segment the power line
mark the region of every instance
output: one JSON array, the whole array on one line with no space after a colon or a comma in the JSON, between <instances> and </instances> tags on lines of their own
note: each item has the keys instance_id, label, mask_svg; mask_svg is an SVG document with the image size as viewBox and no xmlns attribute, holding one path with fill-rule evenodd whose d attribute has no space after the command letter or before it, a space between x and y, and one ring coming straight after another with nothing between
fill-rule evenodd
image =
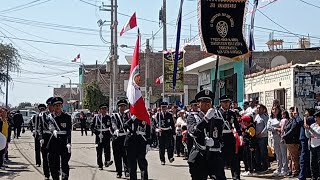
<instances>
[{"instance_id":1,"label":"power line","mask_svg":"<svg viewBox=\"0 0 320 180\"><path fill-rule=\"evenodd\" d=\"M48 44L61 45L71 46L82 47L95 47L106 48L107 46L100 45L88 44L76 44L72 43L56 42L51 42L47 41L35 40L20 38L11 37L5 36L0 36L1 37L10 39L14 39L24 41L26 41L38 43L44 43Z\"/></svg>"},{"instance_id":2,"label":"power line","mask_svg":"<svg viewBox=\"0 0 320 180\"><path fill-rule=\"evenodd\" d=\"M45 3L50 1L52 0L45 0L45 1L34 4L29 4L29 6L25 6L20 8L16 8L8 11L2 12L0 12L1 13L9 13L21 10L32 7ZM37 1L32 1L35 2L40 0L35 0Z\"/></svg>"},{"instance_id":3,"label":"power line","mask_svg":"<svg viewBox=\"0 0 320 180\"><path fill-rule=\"evenodd\" d=\"M298 0L301 2L306 4L320 9L320 6L307 2L303 0Z\"/></svg>"},{"instance_id":4,"label":"power line","mask_svg":"<svg viewBox=\"0 0 320 180\"><path fill-rule=\"evenodd\" d=\"M100 7L96 5L89 2L82 0L78 0L84 3L88 4L92 6L98 7Z\"/></svg>"}]
</instances>

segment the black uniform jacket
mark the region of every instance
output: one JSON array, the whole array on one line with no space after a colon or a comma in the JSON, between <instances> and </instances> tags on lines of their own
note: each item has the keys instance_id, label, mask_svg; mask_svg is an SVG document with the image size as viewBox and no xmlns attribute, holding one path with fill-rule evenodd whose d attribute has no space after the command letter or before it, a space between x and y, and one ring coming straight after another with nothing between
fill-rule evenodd
<instances>
[{"instance_id":1,"label":"black uniform jacket","mask_svg":"<svg viewBox=\"0 0 320 180\"><path fill-rule=\"evenodd\" d=\"M166 130L161 132L161 133L168 132L174 133L175 131L175 124L173 120L173 115L171 113L167 112L163 113L164 112L160 112L156 114L156 118L157 128L161 129L162 128L171 128L171 130Z\"/></svg>"},{"instance_id":2,"label":"black uniform jacket","mask_svg":"<svg viewBox=\"0 0 320 180\"><path fill-rule=\"evenodd\" d=\"M142 144L140 143L147 144L151 144L150 127L146 122L138 119L132 120L134 119L130 119L125 123L124 127L125 129L128 133L125 139L125 143L124 141L125 146L131 146L137 144Z\"/></svg>"}]
</instances>

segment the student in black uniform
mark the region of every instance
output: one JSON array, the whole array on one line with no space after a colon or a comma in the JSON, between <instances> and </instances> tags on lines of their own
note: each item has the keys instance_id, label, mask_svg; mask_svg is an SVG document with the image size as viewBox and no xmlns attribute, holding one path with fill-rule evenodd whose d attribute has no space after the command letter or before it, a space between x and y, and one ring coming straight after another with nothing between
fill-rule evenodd
<instances>
[{"instance_id":1,"label":"student in black uniform","mask_svg":"<svg viewBox=\"0 0 320 180\"><path fill-rule=\"evenodd\" d=\"M67 180L69 177L69 162L71 155L71 133L72 129L71 116L63 112L62 111L63 103L63 99L60 97L55 97L50 101L54 108L54 112L48 115L49 119L50 119L49 124L49 129L52 133L48 143L49 153L49 163L51 174L53 180L59 180L59 173L60 169L62 170L61 174L62 176L62 180Z\"/></svg>"},{"instance_id":2,"label":"student in black uniform","mask_svg":"<svg viewBox=\"0 0 320 180\"><path fill-rule=\"evenodd\" d=\"M44 104L39 104L38 106L39 114L34 116L33 115L32 122L32 126L34 127L32 132L33 132L34 139L35 141L35 152L36 164L39 168L41 165L41 146L40 139L41 141L40 132L40 122L42 117L41 116L44 111L45 111L46 107L46 105Z\"/></svg>"},{"instance_id":3,"label":"student in black uniform","mask_svg":"<svg viewBox=\"0 0 320 180\"><path fill-rule=\"evenodd\" d=\"M141 180L148 180L148 163L145 156L146 156L147 152L151 150L150 146L151 142L150 131L150 125L146 123L147 122L138 119L133 115L132 115L130 120L125 123L125 129L126 129L128 133L125 140L125 146L128 159L128 164L130 176L130 180L137 180L137 164L138 164L141 174Z\"/></svg>"},{"instance_id":4,"label":"student in black uniform","mask_svg":"<svg viewBox=\"0 0 320 180\"><path fill-rule=\"evenodd\" d=\"M224 169L224 165L221 152L222 134L224 121L218 117L217 109L212 108L212 103L214 95L210 90L203 90L198 93L195 98L199 102L200 111L198 115L199 119L198 120L193 116L189 116L187 120L188 124L188 130L194 141L194 145L190 152L188 161L189 167L189 171L193 180L207 180L208 176L214 176L218 180L226 180Z\"/></svg>"},{"instance_id":5,"label":"student in black uniform","mask_svg":"<svg viewBox=\"0 0 320 180\"><path fill-rule=\"evenodd\" d=\"M40 120L39 130L40 132L40 138L39 136L40 142L41 150L43 162L43 172L46 180L48 180L50 177L49 161L48 156L49 153L48 148L48 143L52 134L51 133L50 129L49 131L49 126L50 118L47 116L51 113L53 113L53 106L51 103L51 99L52 101L53 97L51 97L46 101L47 107L47 111L43 112L39 114Z\"/></svg>"},{"instance_id":6,"label":"student in black uniform","mask_svg":"<svg viewBox=\"0 0 320 180\"><path fill-rule=\"evenodd\" d=\"M108 104L104 103L99 106L100 111L98 115L94 118L92 123L91 125L91 129L93 129L94 133L96 136L95 142L96 146L97 156L97 163L99 167L100 170L103 170L102 153L104 150L105 160L105 167L108 167L113 164L113 161L111 161L111 154L110 141L112 132L111 131L112 125L111 118L107 113Z\"/></svg>"},{"instance_id":7,"label":"student in black uniform","mask_svg":"<svg viewBox=\"0 0 320 180\"><path fill-rule=\"evenodd\" d=\"M161 105L161 112L160 112L156 115L157 123L157 130L156 130L159 134L159 153L161 164L161 165L165 165L165 151L167 148L167 153L169 161L171 164L174 160L173 155L174 149L174 145L173 136L175 131L175 127L172 114L168 112L167 111L168 103L166 102L162 102Z\"/></svg>"},{"instance_id":8,"label":"student in black uniform","mask_svg":"<svg viewBox=\"0 0 320 180\"><path fill-rule=\"evenodd\" d=\"M199 116L199 111L198 111L199 109L198 104L196 100L193 100L190 102L191 110L188 116L187 119L189 118L189 116L193 116L194 120L195 118L197 123L201 121L200 117ZM192 147L193 147L193 139L190 133L188 131L187 136L187 146L188 152L190 152ZM188 120L187 122L188 127L189 127Z\"/></svg>"},{"instance_id":9,"label":"student in black uniform","mask_svg":"<svg viewBox=\"0 0 320 180\"><path fill-rule=\"evenodd\" d=\"M236 113L232 110L230 109L231 101L230 97L228 95L224 95L220 97L220 107L218 110L219 117L223 119L224 121L223 140L223 144L222 151L225 162L225 166L230 167L231 167L231 171L232 177L235 180L239 180L240 178L240 162L238 158L236 158L236 148L235 143L236 145L236 140L233 133L233 129L235 129L241 140L242 138L242 133L239 122L238 122Z\"/></svg>"},{"instance_id":10,"label":"student in black uniform","mask_svg":"<svg viewBox=\"0 0 320 180\"><path fill-rule=\"evenodd\" d=\"M117 104L119 112L112 115L112 125L114 133L115 138L112 142L113 152L116 169L117 174L117 178L121 178L122 176L122 171L123 171L122 167L124 167L125 177L129 177L129 173L127 160L127 156L125 151L124 142L127 133L126 132L124 128L124 124L129 120L131 119L130 113L128 112L127 108L128 104L127 100L123 99L118 101Z\"/></svg>"}]
</instances>

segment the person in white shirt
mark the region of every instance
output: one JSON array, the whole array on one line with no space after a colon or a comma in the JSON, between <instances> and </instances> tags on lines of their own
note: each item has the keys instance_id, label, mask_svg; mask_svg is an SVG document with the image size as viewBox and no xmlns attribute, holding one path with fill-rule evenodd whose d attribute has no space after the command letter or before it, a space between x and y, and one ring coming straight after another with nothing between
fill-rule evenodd
<instances>
[{"instance_id":1,"label":"person in white shirt","mask_svg":"<svg viewBox=\"0 0 320 180\"><path fill-rule=\"evenodd\" d=\"M249 102L249 107L246 109L245 114L246 115L247 115L251 116L255 118L255 116L257 113L257 108L258 98L251 98Z\"/></svg>"},{"instance_id":2,"label":"person in white shirt","mask_svg":"<svg viewBox=\"0 0 320 180\"><path fill-rule=\"evenodd\" d=\"M178 118L175 125L176 129L175 127L176 133L175 131L176 135L176 141L175 146L176 144L176 149L177 157L180 157L180 153L185 153L183 152L182 135L182 126L186 126L186 123L184 119L185 115L185 111L184 110L180 110L178 114Z\"/></svg>"},{"instance_id":3,"label":"person in white shirt","mask_svg":"<svg viewBox=\"0 0 320 180\"><path fill-rule=\"evenodd\" d=\"M318 179L319 177L320 159L320 112L318 112L314 114L316 120L317 121L310 126L311 127L306 127L305 134L307 138L311 138L310 144L311 154L311 169L312 179Z\"/></svg>"}]
</instances>

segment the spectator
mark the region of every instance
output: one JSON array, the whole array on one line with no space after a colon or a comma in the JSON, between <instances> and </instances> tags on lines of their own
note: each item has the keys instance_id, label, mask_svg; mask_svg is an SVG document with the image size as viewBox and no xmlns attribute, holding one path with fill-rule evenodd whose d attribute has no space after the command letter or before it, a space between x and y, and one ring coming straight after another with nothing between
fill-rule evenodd
<instances>
[{"instance_id":1,"label":"spectator","mask_svg":"<svg viewBox=\"0 0 320 180\"><path fill-rule=\"evenodd\" d=\"M287 148L284 143L281 142L281 127L280 123L282 118L282 114L281 109L279 105L272 107L270 118L268 122L268 130L272 132L273 146L275 151L277 162L277 168L274 172L275 177L276 176L285 176L288 172L288 165L287 152Z\"/></svg>"},{"instance_id":2,"label":"spectator","mask_svg":"<svg viewBox=\"0 0 320 180\"><path fill-rule=\"evenodd\" d=\"M80 114L79 121L80 119L81 132L81 136L83 136L83 132L85 132L86 137L87 135L87 118L83 111L81 111Z\"/></svg>"},{"instance_id":3,"label":"spectator","mask_svg":"<svg viewBox=\"0 0 320 180\"><path fill-rule=\"evenodd\" d=\"M312 179L315 180L319 179L320 158L320 112L316 112L318 113L315 113L315 120L317 121L310 126L306 126L306 130L305 133L306 137L311 139L310 144L311 148L311 169Z\"/></svg>"},{"instance_id":4,"label":"spectator","mask_svg":"<svg viewBox=\"0 0 320 180\"><path fill-rule=\"evenodd\" d=\"M267 109L264 105L260 104L257 107L257 114L254 121L256 124L256 137L257 141L255 154L256 160L256 172L260 172L262 173L268 170L269 163L268 160L268 147L267 149L268 143L268 135L267 124L268 122Z\"/></svg>"},{"instance_id":5,"label":"spectator","mask_svg":"<svg viewBox=\"0 0 320 180\"><path fill-rule=\"evenodd\" d=\"M184 159L182 160L188 160L188 153L189 155L188 148L188 141L187 136L188 132L187 130L187 126L182 126L182 143L184 147Z\"/></svg>"},{"instance_id":6,"label":"spectator","mask_svg":"<svg viewBox=\"0 0 320 180\"><path fill-rule=\"evenodd\" d=\"M299 172L299 164L298 160L299 156L299 145L300 143L299 139L300 133L300 127L298 123L299 119L298 110L297 108L291 107L290 110L290 116L291 116L284 129L284 133L283 138L285 142L287 145L287 150L289 163L289 167L290 171L287 175L292 177L293 178L297 176Z\"/></svg>"},{"instance_id":7,"label":"spectator","mask_svg":"<svg viewBox=\"0 0 320 180\"><path fill-rule=\"evenodd\" d=\"M310 157L309 142L309 138L307 138L305 134L305 130L308 129L311 124L315 123L314 115L315 111L315 109L311 108L307 108L305 111L304 118L303 122L302 120L299 121L300 129L300 139L299 137L301 147L300 158L300 162L299 160L300 167L299 180L307 180L305 179L311 176L310 163Z\"/></svg>"},{"instance_id":8,"label":"spectator","mask_svg":"<svg viewBox=\"0 0 320 180\"><path fill-rule=\"evenodd\" d=\"M246 113L244 114L252 116L254 117L257 113L257 104L256 106L257 102L257 98L251 98L249 102L249 107L246 109Z\"/></svg>"},{"instance_id":9,"label":"spectator","mask_svg":"<svg viewBox=\"0 0 320 180\"><path fill-rule=\"evenodd\" d=\"M241 122L243 129L243 159L245 166L245 172L240 175L245 176L252 176L252 174L254 170L254 156L256 143L255 132L255 126L253 122L253 118L250 116L245 115L241 117Z\"/></svg>"},{"instance_id":10,"label":"spectator","mask_svg":"<svg viewBox=\"0 0 320 180\"><path fill-rule=\"evenodd\" d=\"M0 124L0 133L2 133L6 138L6 139L8 138L9 124L7 118L7 112L4 108L0 108L0 119L1 117ZM0 168L3 169L5 168L4 163L4 158L8 147L8 143L7 142L6 148L0 151Z\"/></svg>"},{"instance_id":11,"label":"spectator","mask_svg":"<svg viewBox=\"0 0 320 180\"><path fill-rule=\"evenodd\" d=\"M14 116L13 118L14 124L14 137L18 139L20 137L21 129L22 125L24 121L23 122L23 118L22 113L21 115L19 109Z\"/></svg>"},{"instance_id":12,"label":"spectator","mask_svg":"<svg viewBox=\"0 0 320 180\"><path fill-rule=\"evenodd\" d=\"M248 101L244 101L243 105L243 109L240 113L241 116L246 114L246 110L247 110L249 106L249 102Z\"/></svg>"},{"instance_id":13,"label":"spectator","mask_svg":"<svg viewBox=\"0 0 320 180\"><path fill-rule=\"evenodd\" d=\"M184 117L185 111L183 110L181 110L178 114L179 117L178 118L175 125L176 129L176 141L175 146L176 144L176 149L177 157L180 157L180 153L183 153L182 135L182 126L186 126L186 121L185 123Z\"/></svg>"}]
</instances>

